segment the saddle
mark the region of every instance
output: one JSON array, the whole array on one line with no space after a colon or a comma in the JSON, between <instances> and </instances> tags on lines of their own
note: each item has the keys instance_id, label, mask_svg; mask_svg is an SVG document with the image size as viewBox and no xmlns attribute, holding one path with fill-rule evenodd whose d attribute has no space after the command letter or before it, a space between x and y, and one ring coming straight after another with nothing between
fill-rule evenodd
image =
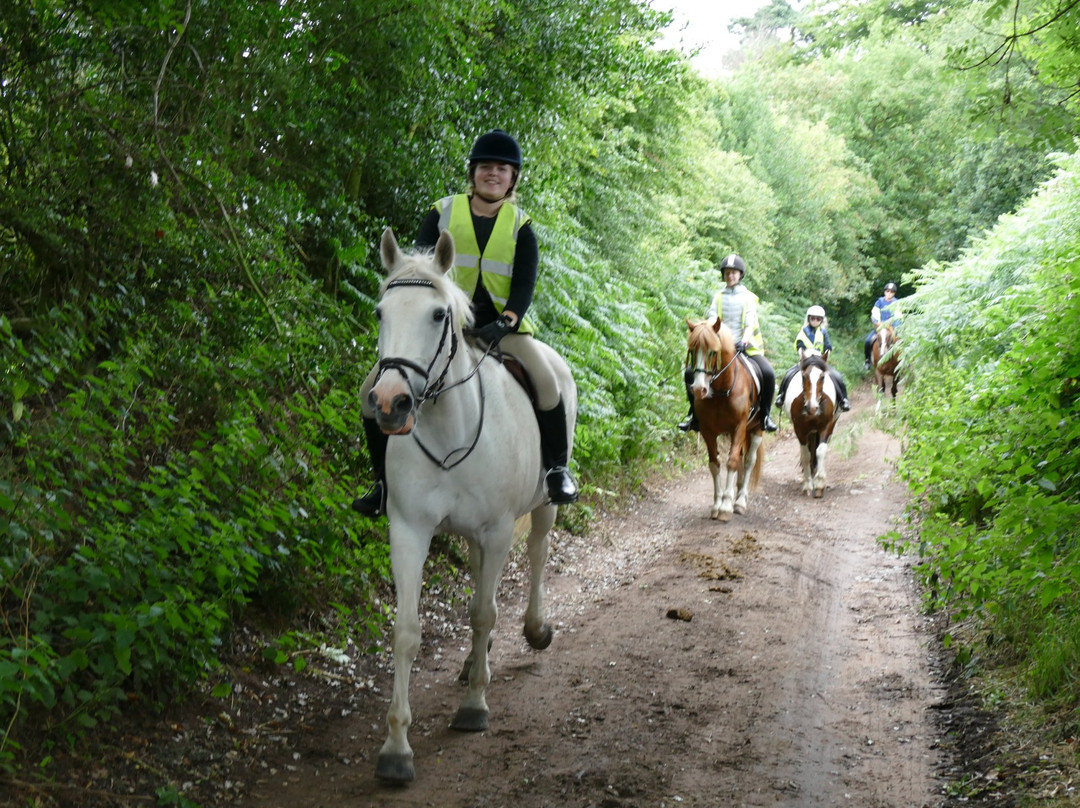
<instances>
[{"instance_id":1,"label":"saddle","mask_svg":"<svg viewBox=\"0 0 1080 808\"><path fill-rule=\"evenodd\" d=\"M737 357L749 371L758 395L756 401L751 407L748 416L751 421L757 413L761 411L760 403L762 395L762 380L760 370L755 362L752 361L746 353L738 353Z\"/></svg>"},{"instance_id":2,"label":"saddle","mask_svg":"<svg viewBox=\"0 0 1080 808\"><path fill-rule=\"evenodd\" d=\"M510 373L513 378L519 383L526 393L535 409L538 407L538 402L536 390L533 381L526 371L523 365L514 357L508 354L499 353L497 356L501 363Z\"/></svg>"},{"instance_id":3,"label":"saddle","mask_svg":"<svg viewBox=\"0 0 1080 808\"><path fill-rule=\"evenodd\" d=\"M524 367L516 357L503 352L496 346L486 354L491 359L499 362L519 384L528 396L535 411L538 407L538 398L534 383ZM478 347L483 350L483 345L470 337L469 341L474 347Z\"/></svg>"}]
</instances>

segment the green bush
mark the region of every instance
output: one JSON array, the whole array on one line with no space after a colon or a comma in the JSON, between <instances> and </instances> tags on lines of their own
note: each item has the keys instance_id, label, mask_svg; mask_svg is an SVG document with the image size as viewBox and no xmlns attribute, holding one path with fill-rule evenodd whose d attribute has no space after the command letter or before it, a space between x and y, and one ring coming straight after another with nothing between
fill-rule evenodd
<instances>
[{"instance_id":1,"label":"green bush","mask_svg":"<svg viewBox=\"0 0 1080 808\"><path fill-rule=\"evenodd\" d=\"M1059 157L1060 171L1017 215L1003 218L994 231L952 266L928 268L919 274L919 291L911 302L916 311L903 325L908 386L903 401L905 448L900 467L919 508L921 544L926 553L922 568L937 604L961 619L972 614L986 622L997 658L1029 668L1033 689L1045 695L1052 685L1067 703L1080 704L1080 683L1074 678L1076 643L1059 643L1058 638L1080 636L1075 594L1080 588L1080 430L1075 414L1080 408L1080 347L1074 337L1080 327L1080 156Z\"/></svg>"}]
</instances>

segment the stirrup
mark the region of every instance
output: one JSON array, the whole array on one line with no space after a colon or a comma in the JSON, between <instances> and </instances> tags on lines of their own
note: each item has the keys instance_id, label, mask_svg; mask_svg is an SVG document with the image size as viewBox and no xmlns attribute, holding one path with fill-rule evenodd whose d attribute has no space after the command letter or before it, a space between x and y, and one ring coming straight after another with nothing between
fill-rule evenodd
<instances>
[{"instance_id":1,"label":"stirrup","mask_svg":"<svg viewBox=\"0 0 1080 808\"><path fill-rule=\"evenodd\" d=\"M678 429L684 432L698 431L698 423L695 415L692 415L678 425Z\"/></svg>"},{"instance_id":2,"label":"stirrup","mask_svg":"<svg viewBox=\"0 0 1080 808\"><path fill-rule=\"evenodd\" d=\"M571 504L577 501L579 495L577 486L572 477L569 470L566 466L555 466L548 470L545 477L550 503L556 505Z\"/></svg>"},{"instance_id":3,"label":"stirrup","mask_svg":"<svg viewBox=\"0 0 1080 808\"><path fill-rule=\"evenodd\" d=\"M386 486L382 480L376 480L365 495L354 500L351 506L353 510L363 515L371 517L377 517L385 513L386 507Z\"/></svg>"}]
</instances>

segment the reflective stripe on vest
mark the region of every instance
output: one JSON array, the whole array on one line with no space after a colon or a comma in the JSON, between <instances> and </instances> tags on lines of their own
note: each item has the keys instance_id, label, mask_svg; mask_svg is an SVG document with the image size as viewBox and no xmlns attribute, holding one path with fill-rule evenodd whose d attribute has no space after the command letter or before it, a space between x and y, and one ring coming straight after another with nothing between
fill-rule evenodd
<instances>
[{"instance_id":1,"label":"reflective stripe on vest","mask_svg":"<svg viewBox=\"0 0 1080 808\"><path fill-rule=\"evenodd\" d=\"M502 313L509 297L518 230L530 221L528 216L512 203L503 203L500 207L488 242L482 255L476 238L468 195L460 194L438 200L435 205L440 214L438 230L448 229L455 241L455 258L451 279L472 298L475 292L478 279L482 273L484 287L488 292L497 311ZM533 333L533 328L527 319L522 319L517 331L521 333Z\"/></svg>"},{"instance_id":2,"label":"reflective stripe on vest","mask_svg":"<svg viewBox=\"0 0 1080 808\"><path fill-rule=\"evenodd\" d=\"M798 351L800 346L813 347L820 353L824 353L824 334L823 329L819 328L814 332L811 346L810 338L806 333L806 326L800 331L795 343L795 350Z\"/></svg>"},{"instance_id":3,"label":"reflective stripe on vest","mask_svg":"<svg viewBox=\"0 0 1080 808\"><path fill-rule=\"evenodd\" d=\"M741 284L732 289L725 287L718 292L714 301L714 307L724 321L728 323L738 322L738 329L732 329L735 333L736 341L741 341L745 333L748 303L756 310L758 297ZM760 327L760 322L755 318L753 331L749 340L747 353L751 355L764 354L764 342Z\"/></svg>"}]
</instances>

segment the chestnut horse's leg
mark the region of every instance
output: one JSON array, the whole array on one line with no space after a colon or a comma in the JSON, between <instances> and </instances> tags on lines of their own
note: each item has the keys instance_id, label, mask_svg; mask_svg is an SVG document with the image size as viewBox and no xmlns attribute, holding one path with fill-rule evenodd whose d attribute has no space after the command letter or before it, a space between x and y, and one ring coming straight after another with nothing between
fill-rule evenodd
<instances>
[{"instance_id":1,"label":"chestnut horse's leg","mask_svg":"<svg viewBox=\"0 0 1080 808\"><path fill-rule=\"evenodd\" d=\"M720 437L703 424L702 433L709 459L708 466L713 482L713 500L710 512L710 519L718 519L723 506L723 495L726 479L722 476L724 471L719 464L718 441Z\"/></svg>"},{"instance_id":2,"label":"chestnut horse's leg","mask_svg":"<svg viewBox=\"0 0 1080 808\"><path fill-rule=\"evenodd\" d=\"M713 502L710 512L710 518L725 521L731 516L729 511L726 519L723 515L723 501L726 484L726 467L721 467L717 462L709 461L709 469L713 480L714 492Z\"/></svg>"},{"instance_id":3,"label":"chestnut horse's leg","mask_svg":"<svg viewBox=\"0 0 1080 808\"><path fill-rule=\"evenodd\" d=\"M759 448L763 439L763 433L755 432L749 434L749 446L745 455L742 471L739 476L739 488L737 497L734 504L734 512L740 514L747 513L748 494L753 472L758 460Z\"/></svg>"},{"instance_id":4,"label":"chestnut horse's leg","mask_svg":"<svg viewBox=\"0 0 1080 808\"><path fill-rule=\"evenodd\" d=\"M734 511L734 505L740 470L744 459L744 445L746 433L746 426L744 422L737 426L733 433L729 436L730 441L726 466L719 470L723 481L722 487L720 507L717 515L712 517L724 522L729 521Z\"/></svg>"}]
</instances>

